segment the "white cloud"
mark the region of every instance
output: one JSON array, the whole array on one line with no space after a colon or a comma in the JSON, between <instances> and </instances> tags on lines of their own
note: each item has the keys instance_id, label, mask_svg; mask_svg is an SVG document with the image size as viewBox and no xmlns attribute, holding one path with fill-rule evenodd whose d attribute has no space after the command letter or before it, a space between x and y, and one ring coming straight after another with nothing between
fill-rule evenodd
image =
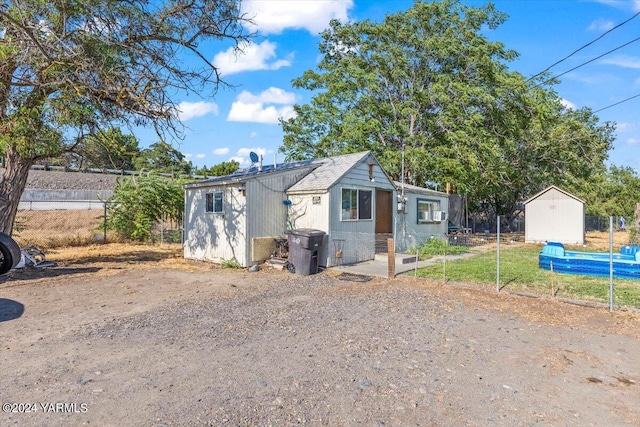
<instances>
[{"instance_id":1,"label":"white cloud","mask_svg":"<svg viewBox=\"0 0 640 427\"><path fill-rule=\"evenodd\" d=\"M275 151L262 147L255 147L251 148L241 148L237 150L236 155L230 158L230 160L237 160L241 167L247 167L251 165L250 155L251 151L263 156L263 164L271 164L265 158L269 155L273 155Z\"/></svg>"},{"instance_id":2,"label":"white cloud","mask_svg":"<svg viewBox=\"0 0 640 427\"><path fill-rule=\"evenodd\" d=\"M640 139L638 138L630 138L626 140L626 144L631 145L639 145L640 143Z\"/></svg>"},{"instance_id":3,"label":"white cloud","mask_svg":"<svg viewBox=\"0 0 640 427\"><path fill-rule=\"evenodd\" d=\"M561 99L560 101L561 103L565 108L566 109L571 109L575 110L576 109L576 105L569 101L565 99Z\"/></svg>"},{"instance_id":4,"label":"white cloud","mask_svg":"<svg viewBox=\"0 0 640 427\"><path fill-rule=\"evenodd\" d=\"M588 30L595 31L607 31L613 28L615 24L614 23L613 21L608 21L604 19L600 18L592 22L588 28Z\"/></svg>"},{"instance_id":5,"label":"white cloud","mask_svg":"<svg viewBox=\"0 0 640 427\"><path fill-rule=\"evenodd\" d=\"M285 104L291 104L295 103L296 98L294 93L288 92L282 89L274 87L271 87L257 95L254 95L247 91L244 91L239 94L237 100L241 102L249 103L253 103L257 102L262 103Z\"/></svg>"},{"instance_id":6,"label":"white cloud","mask_svg":"<svg viewBox=\"0 0 640 427\"><path fill-rule=\"evenodd\" d=\"M250 165L250 162L248 158L245 158L237 156L233 156L228 160L231 161L235 161L239 163L239 167L246 167Z\"/></svg>"},{"instance_id":7,"label":"white cloud","mask_svg":"<svg viewBox=\"0 0 640 427\"><path fill-rule=\"evenodd\" d=\"M202 153L199 153L195 155L195 158L198 159L202 159L206 158L206 154Z\"/></svg>"},{"instance_id":8,"label":"white cloud","mask_svg":"<svg viewBox=\"0 0 640 427\"><path fill-rule=\"evenodd\" d=\"M217 104L213 103L200 101L201 102L194 102L182 101L176 108L178 116L181 121L187 121L193 118L200 117L209 114L218 115L218 108Z\"/></svg>"},{"instance_id":9,"label":"white cloud","mask_svg":"<svg viewBox=\"0 0 640 427\"><path fill-rule=\"evenodd\" d=\"M225 155L229 153L229 148L219 148L212 150L212 152L215 155Z\"/></svg>"},{"instance_id":10,"label":"white cloud","mask_svg":"<svg viewBox=\"0 0 640 427\"><path fill-rule=\"evenodd\" d=\"M616 130L619 131L633 131L637 129L638 129L638 125L636 123L628 122L621 122L616 124Z\"/></svg>"},{"instance_id":11,"label":"white cloud","mask_svg":"<svg viewBox=\"0 0 640 427\"><path fill-rule=\"evenodd\" d=\"M216 54L212 62L214 66L220 69L221 74L229 75L245 71L266 70L276 70L282 67L290 66L294 55L290 54L286 59L276 59L276 51L277 44L266 41L256 44L251 42L240 46L241 51L236 51L232 47L223 52Z\"/></svg>"},{"instance_id":12,"label":"white cloud","mask_svg":"<svg viewBox=\"0 0 640 427\"><path fill-rule=\"evenodd\" d=\"M594 0L598 3L600 3L626 10L631 3L632 9L636 11L640 11L640 0L633 0L633 2L629 2L628 0Z\"/></svg>"},{"instance_id":13,"label":"white cloud","mask_svg":"<svg viewBox=\"0 0 640 427\"><path fill-rule=\"evenodd\" d=\"M249 137L252 139L256 138L258 135L258 133L254 131L250 133Z\"/></svg>"},{"instance_id":14,"label":"white cloud","mask_svg":"<svg viewBox=\"0 0 640 427\"><path fill-rule=\"evenodd\" d=\"M236 100L232 105L227 120L229 121L262 123L271 124L278 124L279 118L288 119L294 117L295 113L292 105L295 101L295 94L271 86L270 88L256 95L246 91L239 94ZM275 105L265 105L267 104L277 104Z\"/></svg>"},{"instance_id":15,"label":"white cloud","mask_svg":"<svg viewBox=\"0 0 640 427\"><path fill-rule=\"evenodd\" d=\"M185 159L189 160L190 159L194 156L190 153L184 153L184 155Z\"/></svg>"},{"instance_id":16,"label":"white cloud","mask_svg":"<svg viewBox=\"0 0 640 427\"><path fill-rule=\"evenodd\" d=\"M345 22L348 18L347 11L353 7L353 0L317 0L313 1L303 0L273 0L269 1L259 0L247 0L242 3L242 12L252 19L260 32L264 34L278 34L287 29L304 29L315 35L327 28L330 20L335 19Z\"/></svg>"},{"instance_id":17,"label":"white cloud","mask_svg":"<svg viewBox=\"0 0 640 427\"><path fill-rule=\"evenodd\" d=\"M617 55L610 58L603 59L601 63L614 65L626 68L636 69L640 69L640 57L633 56L627 55Z\"/></svg>"}]
</instances>

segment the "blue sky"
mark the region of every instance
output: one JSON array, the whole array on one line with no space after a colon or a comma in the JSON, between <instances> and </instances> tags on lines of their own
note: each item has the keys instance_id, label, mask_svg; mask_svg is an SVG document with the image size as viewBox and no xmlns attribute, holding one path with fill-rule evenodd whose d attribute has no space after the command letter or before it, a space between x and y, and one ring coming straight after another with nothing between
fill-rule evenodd
<instances>
[{"instance_id":1,"label":"blue sky","mask_svg":"<svg viewBox=\"0 0 640 427\"><path fill-rule=\"evenodd\" d=\"M173 144L196 166L210 166L232 159L238 160L242 166L248 166L249 152L254 151L263 155L265 164L283 161L284 157L278 150L283 136L277 117L289 117L293 112L293 104L308 102L310 94L292 88L291 81L308 69L315 69L319 56L318 48L319 34L333 17L344 21L369 19L380 21L386 14L408 9L414 2L402 0L243 0L243 9L254 18L260 36L244 49L245 54L239 57L232 54L227 45L211 45L205 52L220 69L224 79L235 88L222 88L213 99L191 94L176 98L180 103L181 119L186 128L185 138ZM519 58L510 64L510 68L528 77L536 74L640 11L640 0L496 0L496 9L509 14L508 20L498 29L484 33L489 39L503 43L520 54ZM569 108L588 107L595 111L640 93L640 40L562 76L561 82L554 88ZM640 170L640 97L598 112L601 121L617 122L617 138L608 163ZM639 16L550 70L556 76L639 37L640 20ZM144 147L158 140L153 132L138 129L135 133ZM462 3L473 6L482 6L486 1L469 0Z\"/></svg>"}]
</instances>

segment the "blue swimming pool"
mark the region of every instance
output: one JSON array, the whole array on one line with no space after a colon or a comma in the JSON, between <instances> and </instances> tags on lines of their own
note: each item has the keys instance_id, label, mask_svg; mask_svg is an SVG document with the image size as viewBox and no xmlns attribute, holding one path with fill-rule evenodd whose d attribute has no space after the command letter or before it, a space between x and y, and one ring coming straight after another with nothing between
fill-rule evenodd
<instances>
[{"instance_id":1,"label":"blue swimming pool","mask_svg":"<svg viewBox=\"0 0 640 427\"><path fill-rule=\"evenodd\" d=\"M539 267L550 271L552 266L554 272L583 275L598 276L604 276L608 277L610 273L610 253L594 252L570 251L565 249L563 243L553 242L549 242L543 246L539 256ZM619 253L613 254L613 273L614 277L640 280L640 246L624 246Z\"/></svg>"}]
</instances>

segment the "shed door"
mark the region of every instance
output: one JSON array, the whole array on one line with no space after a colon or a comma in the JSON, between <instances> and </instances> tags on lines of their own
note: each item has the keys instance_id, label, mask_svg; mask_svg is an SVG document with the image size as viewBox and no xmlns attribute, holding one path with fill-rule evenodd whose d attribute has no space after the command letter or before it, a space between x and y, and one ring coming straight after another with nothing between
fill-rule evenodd
<instances>
[{"instance_id":1,"label":"shed door","mask_svg":"<svg viewBox=\"0 0 640 427\"><path fill-rule=\"evenodd\" d=\"M375 233L378 234L384 233L385 234L391 234L392 232L392 192L384 190L378 189L376 191L376 214Z\"/></svg>"}]
</instances>

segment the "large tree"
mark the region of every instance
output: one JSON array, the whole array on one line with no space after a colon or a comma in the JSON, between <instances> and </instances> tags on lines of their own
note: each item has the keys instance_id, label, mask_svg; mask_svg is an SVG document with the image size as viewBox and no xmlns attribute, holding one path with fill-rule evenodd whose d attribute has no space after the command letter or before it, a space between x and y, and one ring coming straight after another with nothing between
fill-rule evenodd
<instances>
[{"instance_id":1,"label":"large tree","mask_svg":"<svg viewBox=\"0 0 640 427\"><path fill-rule=\"evenodd\" d=\"M75 150L77 166L82 169L87 168L117 169L124 170L134 170L134 162L141 154L137 139L132 135L128 134L124 134L120 128L112 128L104 131L99 131L97 135L88 136Z\"/></svg>"},{"instance_id":2,"label":"large tree","mask_svg":"<svg viewBox=\"0 0 640 427\"><path fill-rule=\"evenodd\" d=\"M293 82L294 86L311 91L310 103L295 106L296 117L281 122L286 136L281 150L289 160L324 156L372 149L392 177L401 179L403 151L405 155L405 181L423 186L426 181L454 184L488 214L513 214L519 200L549 184L581 177L601 169L612 139L610 125L600 126L589 110L571 111L565 109L556 93L542 82L546 75L531 81L508 69L507 63L517 57L517 53L483 35L485 29L495 29L507 18L490 4L479 8L463 6L457 1L446 0L431 3L417 2L407 11L389 15L381 22L366 21L343 24L335 20L323 34L319 48L322 56L316 70L309 70Z\"/></svg>"},{"instance_id":3,"label":"large tree","mask_svg":"<svg viewBox=\"0 0 640 427\"><path fill-rule=\"evenodd\" d=\"M160 134L179 134L180 128L176 119L175 96L183 90L213 95L221 82L219 73L207 57L206 44L212 41L226 41L237 46L251 36L244 31L238 0L157 0L104 1L100 0L18 0L0 3L0 26L6 30L0 41L0 147L4 153L5 169L0 181L0 231L11 232L19 199L25 186L29 168L37 159L55 156L70 150L87 136L114 125L153 125Z\"/></svg>"},{"instance_id":4,"label":"large tree","mask_svg":"<svg viewBox=\"0 0 640 427\"><path fill-rule=\"evenodd\" d=\"M186 161L184 154L166 142L162 141L151 144L148 148L142 150L139 157L134 161L135 169L167 173L182 174L190 174L192 167L191 162Z\"/></svg>"}]
</instances>

